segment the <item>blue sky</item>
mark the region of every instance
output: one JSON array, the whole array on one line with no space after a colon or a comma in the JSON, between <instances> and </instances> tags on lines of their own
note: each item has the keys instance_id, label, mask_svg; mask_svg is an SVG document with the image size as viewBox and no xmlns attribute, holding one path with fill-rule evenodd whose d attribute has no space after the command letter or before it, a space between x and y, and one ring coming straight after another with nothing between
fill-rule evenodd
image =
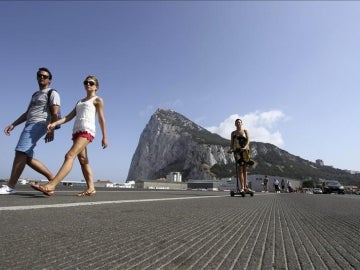
<instances>
[{"instance_id":1,"label":"blue sky","mask_svg":"<svg viewBox=\"0 0 360 270\"><path fill-rule=\"evenodd\" d=\"M53 73L52 86L60 92L62 100L62 113L66 115L85 94L82 81L89 74L95 74L100 80L99 96L104 99L109 138L109 148L101 149L101 135L99 130L95 141L87 147L95 179L108 179L118 183L126 180L131 160L143 129L157 108L173 109L202 126L227 138L234 126L234 118L241 117L253 140L272 143L294 155L313 161L320 158L328 165L343 169L360 170L358 158L359 117L360 55L360 3L355 1L227 1L62 1L0 1L0 29L1 43L0 58L3 104L0 109L0 127L4 128L24 112L32 93L38 88L35 75L38 67L47 66ZM71 143L72 121L57 131L56 140L48 145L41 141L36 149L35 157L43 161L54 173L58 170ZM0 178L9 178L16 143L23 126L17 126L10 137L3 135L0 140ZM73 170L66 179L77 180L84 179L76 162ZM22 177L40 179L40 175L26 168Z\"/></svg>"}]
</instances>

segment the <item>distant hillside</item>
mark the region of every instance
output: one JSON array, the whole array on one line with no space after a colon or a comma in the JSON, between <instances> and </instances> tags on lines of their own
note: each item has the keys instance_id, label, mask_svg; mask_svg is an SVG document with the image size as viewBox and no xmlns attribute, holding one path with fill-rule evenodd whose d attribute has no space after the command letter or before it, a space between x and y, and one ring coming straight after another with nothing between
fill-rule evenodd
<instances>
[{"instance_id":1,"label":"distant hillside","mask_svg":"<svg viewBox=\"0 0 360 270\"><path fill-rule=\"evenodd\" d=\"M177 112L170 110L158 109L152 116L142 133L136 150L133 156L128 175L127 180L152 179L164 178L169 172L178 171L183 172L183 179L216 179L235 176L235 166L233 156L227 153L230 141L201 127ZM354 185L360 180L359 175L352 175L346 171L326 166L318 166L312 162L291 154L269 143L251 142L251 154L256 164L248 170L249 174L275 175L293 179L318 181L322 179L337 179L347 185Z\"/></svg>"},{"instance_id":2,"label":"distant hillside","mask_svg":"<svg viewBox=\"0 0 360 270\"><path fill-rule=\"evenodd\" d=\"M293 179L306 180L318 182L324 179L337 179L342 183L348 185L356 185L360 180L360 175L351 174L344 170L338 169L328 166L319 166L314 162L312 162L291 154L269 143L253 142L250 144L252 156L255 161L255 166L248 168L248 174L256 174L282 176ZM212 170L218 175L224 177L235 174L234 168L228 165L222 164L217 164L212 167Z\"/></svg>"}]
</instances>

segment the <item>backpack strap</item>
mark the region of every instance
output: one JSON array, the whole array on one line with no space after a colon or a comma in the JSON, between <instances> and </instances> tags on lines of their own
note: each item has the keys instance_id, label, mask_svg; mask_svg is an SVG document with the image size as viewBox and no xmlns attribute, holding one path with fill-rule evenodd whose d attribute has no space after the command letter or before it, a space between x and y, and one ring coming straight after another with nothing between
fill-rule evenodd
<instances>
[{"instance_id":1,"label":"backpack strap","mask_svg":"<svg viewBox=\"0 0 360 270\"><path fill-rule=\"evenodd\" d=\"M57 91L54 89L50 89L47 94L47 103L50 110L50 97L53 91ZM58 119L62 118L61 117L61 112L59 111L58 115ZM60 127L62 126L58 125L54 128L56 129L60 129ZM51 110L50 111L51 113Z\"/></svg>"},{"instance_id":2,"label":"backpack strap","mask_svg":"<svg viewBox=\"0 0 360 270\"><path fill-rule=\"evenodd\" d=\"M47 94L47 101L49 108L50 106L50 97L53 91L57 91L54 89L50 89Z\"/></svg>"}]
</instances>

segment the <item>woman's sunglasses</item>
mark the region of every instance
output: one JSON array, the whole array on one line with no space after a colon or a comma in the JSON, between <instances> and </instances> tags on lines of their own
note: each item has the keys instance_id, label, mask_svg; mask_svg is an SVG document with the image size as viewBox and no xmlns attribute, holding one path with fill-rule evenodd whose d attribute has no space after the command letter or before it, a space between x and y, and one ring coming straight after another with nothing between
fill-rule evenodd
<instances>
[{"instance_id":1,"label":"woman's sunglasses","mask_svg":"<svg viewBox=\"0 0 360 270\"><path fill-rule=\"evenodd\" d=\"M86 79L83 83L85 86L89 84L90 86L94 86L96 83L93 81L86 81Z\"/></svg>"}]
</instances>

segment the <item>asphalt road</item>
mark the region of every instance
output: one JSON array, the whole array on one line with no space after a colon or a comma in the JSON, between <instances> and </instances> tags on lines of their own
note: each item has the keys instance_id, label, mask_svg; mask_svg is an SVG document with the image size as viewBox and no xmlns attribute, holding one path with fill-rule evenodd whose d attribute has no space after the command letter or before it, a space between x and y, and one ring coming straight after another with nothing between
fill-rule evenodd
<instances>
[{"instance_id":1,"label":"asphalt road","mask_svg":"<svg viewBox=\"0 0 360 270\"><path fill-rule=\"evenodd\" d=\"M180 269L360 269L360 195L327 195L256 193L254 197L230 197L228 192L186 191L154 191L99 189L95 196L83 198L76 197L77 190L62 188L52 197L46 197L26 186L19 186L17 195L0 195L0 269Z\"/></svg>"}]
</instances>

